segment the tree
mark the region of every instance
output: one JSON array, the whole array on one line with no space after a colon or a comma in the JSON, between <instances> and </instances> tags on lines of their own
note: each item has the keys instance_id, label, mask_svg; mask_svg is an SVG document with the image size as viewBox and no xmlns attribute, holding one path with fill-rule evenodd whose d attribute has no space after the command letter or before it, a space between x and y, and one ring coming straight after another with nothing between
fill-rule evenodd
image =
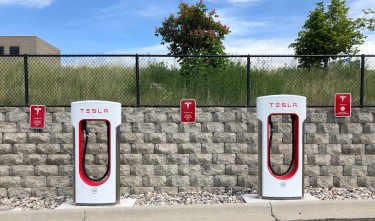
<instances>
[{"instance_id":1,"label":"tree","mask_svg":"<svg viewBox=\"0 0 375 221\"><path fill-rule=\"evenodd\" d=\"M371 9L370 9L361 10L364 12L364 17L362 18L363 26L368 29L368 30L373 31L375 30L375 11ZM369 16L373 15L372 16L372 17Z\"/></svg>"},{"instance_id":2,"label":"tree","mask_svg":"<svg viewBox=\"0 0 375 221\"><path fill-rule=\"evenodd\" d=\"M168 48L171 55L223 55L225 54L224 50L225 48L222 43L228 33L230 33L228 26L222 25L220 21L214 21L219 17L214 9L209 12L205 4L201 1L195 5L189 6L186 2L181 2L179 6L179 10L176 17L172 14L162 22L162 26L155 29L155 36L161 36L162 40L161 44L169 44ZM182 56L180 59L184 60Z\"/></svg>"},{"instance_id":3,"label":"tree","mask_svg":"<svg viewBox=\"0 0 375 221\"><path fill-rule=\"evenodd\" d=\"M360 31L363 26L360 19L356 19L348 18L348 14L349 8L345 6L347 0L332 0L326 12L324 6L324 1L318 2L315 10L311 11L302 29L298 34L298 38L289 47L294 49L296 55L333 55L329 57L303 57L299 58L299 63L304 67L309 68L313 66L319 66L323 62L326 68L329 59L336 59L335 55L342 54L357 54L359 51L357 46L363 44L365 36Z\"/></svg>"}]
</instances>

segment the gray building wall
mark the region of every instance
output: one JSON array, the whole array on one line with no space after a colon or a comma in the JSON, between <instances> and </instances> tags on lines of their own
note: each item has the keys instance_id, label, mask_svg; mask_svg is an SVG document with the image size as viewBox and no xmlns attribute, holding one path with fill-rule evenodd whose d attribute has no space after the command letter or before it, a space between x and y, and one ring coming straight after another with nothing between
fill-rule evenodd
<instances>
[{"instance_id":1,"label":"gray building wall","mask_svg":"<svg viewBox=\"0 0 375 221\"><path fill-rule=\"evenodd\" d=\"M120 130L120 184L122 193L144 193L150 191L169 191L173 192L199 190L208 190L226 187L238 188L258 187L258 124L254 108L218 108L197 108L197 122L193 124L180 124L179 108L122 108L122 124ZM70 121L70 108L47 108L46 128L39 132L29 129L28 119L29 109L16 107L0 107L0 197L73 195L73 136ZM305 175L304 182L305 186L320 187L375 187L375 123L374 118L375 108L354 108L350 118L334 118L333 108L308 108L307 121L305 125ZM91 166L92 170L104 171L106 161L105 134L100 126L90 130L90 153L86 163L99 166ZM288 162L288 156L284 156L283 148L290 143L290 127L281 117L275 128L273 154L277 155L276 160Z\"/></svg>"}]
</instances>

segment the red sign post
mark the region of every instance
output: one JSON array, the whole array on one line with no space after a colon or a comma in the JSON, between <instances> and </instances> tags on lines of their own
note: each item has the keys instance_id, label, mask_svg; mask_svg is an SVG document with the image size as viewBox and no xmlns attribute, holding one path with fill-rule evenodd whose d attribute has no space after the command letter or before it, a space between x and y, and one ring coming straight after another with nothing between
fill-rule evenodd
<instances>
[{"instance_id":1,"label":"red sign post","mask_svg":"<svg viewBox=\"0 0 375 221\"><path fill-rule=\"evenodd\" d=\"M180 114L181 122L184 123L195 123L196 119L196 101L193 99L184 99L180 101Z\"/></svg>"},{"instance_id":2,"label":"red sign post","mask_svg":"<svg viewBox=\"0 0 375 221\"><path fill-rule=\"evenodd\" d=\"M45 127L45 115L46 109L45 105L31 105L30 108L30 118L29 122L31 130L32 129L44 129Z\"/></svg>"},{"instance_id":3,"label":"red sign post","mask_svg":"<svg viewBox=\"0 0 375 221\"><path fill-rule=\"evenodd\" d=\"M335 117L350 117L351 115L351 94L349 93L338 93L336 94L335 95Z\"/></svg>"}]
</instances>

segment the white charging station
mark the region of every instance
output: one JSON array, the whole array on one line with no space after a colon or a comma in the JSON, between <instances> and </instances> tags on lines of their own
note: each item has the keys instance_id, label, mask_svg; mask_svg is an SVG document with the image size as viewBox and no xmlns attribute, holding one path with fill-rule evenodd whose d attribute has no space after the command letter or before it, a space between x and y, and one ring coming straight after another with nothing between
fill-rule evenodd
<instances>
[{"instance_id":1,"label":"white charging station","mask_svg":"<svg viewBox=\"0 0 375 221\"><path fill-rule=\"evenodd\" d=\"M269 96L257 97L257 117L259 124L259 175L258 194L260 198L279 199L299 199L303 198L304 192L303 176L304 170L304 131L303 127L306 116L306 97L293 95L273 95ZM280 115L288 117L292 127L291 137L292 142L291 147L291 160L289 165L287 165L288 169L283 173L276 171L271 164L271 150L273 131L274 130L273 126L272 117Z\"/></svg>"},{"instance_id":2,"label":"white charging station","mask_svg":"<svg viewBox=\"0 0 375 221\"><path fill-rule=\"evenodd\" d=\"M90 100L91 101L80 101L71 103L71 120L74 130L74 198L73 200L75 205L92 205L115 204L120 202L119 184L119 130L121 122L121 104L114 102ZM89 125L95 123L106 126L107 140L107 152L108 156L105 173L92 176L88 175L86 165L86 152L88 148L88 142L90 131Z\"/></svg>"}]
</instances>

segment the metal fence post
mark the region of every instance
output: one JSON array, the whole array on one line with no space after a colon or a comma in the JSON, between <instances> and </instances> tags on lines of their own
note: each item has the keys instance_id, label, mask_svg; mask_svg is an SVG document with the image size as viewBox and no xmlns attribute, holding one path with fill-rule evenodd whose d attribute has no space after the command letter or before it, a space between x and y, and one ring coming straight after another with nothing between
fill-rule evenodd
<instances>
[{"instance_id":1,"label":"metal fence post","mask_svg":"<svg viewBox=\"0 0 375 221\"><path fill-rule=\"evenodd\" d=\"M139 107L140 107L140 84L139 67L139 55L137 54L135 55L136 61L136 65L135 63L136 67L135 67L136 69L136 106Z\"/></svg>"},{"instance_id":2,"label":"metal fence post","mask_svg":"<svg viewBox=\"0 0 375 221\"><path fill-rule=\"evenodd\" d=\"M248 55L247 58L247 81L246 83L247 87L246 102L247 102L246 104L247 108L250 108L251 97L250 95L251 91L250 80L250 55Z\"/></svg>"},{"instance_id":3,"label":"metal fence post","mask_svg":"<svg viewBox=\"0 0 375 221\"><path fill-rule=\"evenodd\" d=\"M365 74L364 76L365 68L365 56L366 55L362 54L361 59L361 74L360 91L360 106L361 108L364 107L364 80Z\"/></svg>"},{"instance_id":4,"label":"metal fence post","mask_svg":"<svg viewBox=\"0 0 375 221\"><path fill-rule=\"evenodd\" d=\"M29 91L28 80L29 82L28 75L28 58L26 54L24 56L24 72L25 88L25 106L29 106Z\"/></svg>"}]
</instances>

